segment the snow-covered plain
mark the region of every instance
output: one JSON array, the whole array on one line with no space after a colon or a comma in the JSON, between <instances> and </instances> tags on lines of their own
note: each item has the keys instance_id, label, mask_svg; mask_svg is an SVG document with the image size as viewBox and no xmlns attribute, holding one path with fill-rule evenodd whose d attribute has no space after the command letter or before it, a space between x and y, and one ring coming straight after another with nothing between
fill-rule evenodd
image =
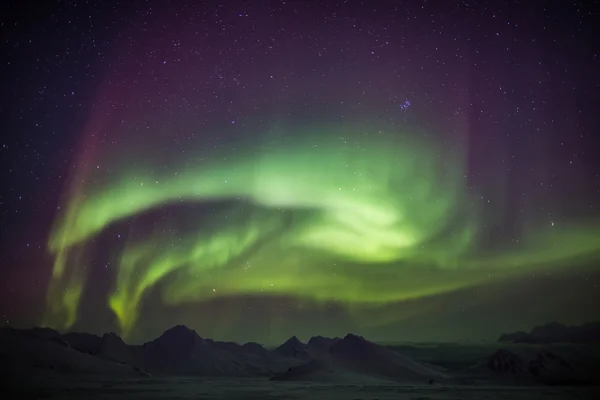
<instances>
[{"instance_id":1,"label":"snow-covered plain","mask_svg":"<svg viewBox=\"0 0 600 400\"><path fill-rule=\"evenodd\" d=\"M83 377L46 376L31 380L26 387L20 386L21 398L113 400L140 399L174 399L273 400L279 399L302 400L339 400L343 399L354 400L395 399L428 400L471 399L475 400L508 399L522 400L541 399L563 399L567 400L600 398L600 387L565 387L478 385L406 385L390 383L384 384L341 384L294 382L276 382L258 378L226 378L162 377L145 379L96 377L91 376Z\"/></svg>"}]
</instances>

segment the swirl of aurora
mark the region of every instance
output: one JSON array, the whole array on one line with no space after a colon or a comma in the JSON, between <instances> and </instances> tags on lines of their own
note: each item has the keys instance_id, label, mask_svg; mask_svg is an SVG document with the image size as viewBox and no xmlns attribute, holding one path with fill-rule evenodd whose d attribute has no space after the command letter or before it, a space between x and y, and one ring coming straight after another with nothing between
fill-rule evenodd
<instances>
[{"instance_id":1,"label":"swirl of aurora","mask_svg":"<svg viewBox=\"0 0 600 400\"><path fill-rule=\"evenodd\" d=\"M474 194L465 182L465 155L444 148L407 131L365 132L355 128L321 125L282 134L269 132L260 143L225 153L217 150L192 152L165 163L154 163L151 157L139 163L120 162L110 175L94 175L94 170L75 180L66 206L49 238L49 247L56 260L48 295L46 323L65 330L76 322L80 299L88 282L86 264L92 255L93 242L112 227L128 221L129 231L118 234L124 244L110 256L115 278L107 302L116 316L123 336L129 336L139 317L139 307L145 295L160 283L160 296L165 303L173 305L205 301L222 296L249 295L284 295L319 302L337 301L349 308L390 303L451 291L482 282L492 268L508 276L530 267L598 249L586 230L567 243L542 252L536 251L557 239L546 234L528 234L527 246L496 254L477 252L477 232L485 221ZM424 282L418 274L429 267L443 272ZM151 220L152 229L135 230L136 220ZM186 208L185 218L170 217L179 208ZM195 208L215 206L213 213L200 212Z\"/></svg>"}]
</instances>

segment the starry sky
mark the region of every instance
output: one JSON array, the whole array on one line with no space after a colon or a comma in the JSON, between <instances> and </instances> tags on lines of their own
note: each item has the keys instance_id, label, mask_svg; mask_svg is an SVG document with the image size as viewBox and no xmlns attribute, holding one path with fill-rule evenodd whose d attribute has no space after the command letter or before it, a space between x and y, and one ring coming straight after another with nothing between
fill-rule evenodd
<instances>
[{"instance_id":1,"label":"starry sky","mask_svg":"<svg viewBox=\"0 0 600 400\"><path fill-rule=\"evenodd\" d=\"M4 325L26 327L35 325L99 333L113 330L132 342L150 339L174 324L185 324L207 338L277 343L290 336L361 334L378 341L494 340L501 333L553 321L575 324L597 319L600 248L600 75L598 10L591 2L443 1L149 1L50 1L38 9L9 1L1 13L2 134L1 143L2 179L0 237L0 314Z\"/></svg>"}]
</instances>

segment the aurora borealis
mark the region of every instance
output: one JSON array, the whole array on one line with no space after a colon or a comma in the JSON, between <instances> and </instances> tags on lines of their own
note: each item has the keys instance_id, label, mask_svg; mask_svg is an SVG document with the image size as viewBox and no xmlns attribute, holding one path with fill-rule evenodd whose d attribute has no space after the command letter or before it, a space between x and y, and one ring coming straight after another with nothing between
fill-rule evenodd
<instances>
[{"instance_id":1,"label":"aurora borealis","mask_svg":"<svg viewBox=\"0 0 600 400\"><path fill-rule=\"evenodd\" d=\"M480 315L496 313L502 298L526 299L527 317L506 318L507 331L542 318L589 319L593 311L581 309L596 286L600 231L597 131L598 78L589 74L599 62L586 45L573 46L560 31L570 28L568 21L549 34L543 22L516 29L531 16L525 12L516 16L501 7L494 12L463 4L430 5L428 10L384 2L368 13L366 6L292 2L269 6L255 4L166 6L149 2L132 8L95 6L85 10L55 10L56 17L90 25L96 49L72 64L73 73L54 68L56 75L80 76L81 89L65 89L65 97L80 105L59 118L73 136L48 145L47 163L60 166L60 177L49 180L56 189L36 254L36 275L45 276L42 304L31 321L63 330L80 327L117 331L127 339L143 338L175 321L226 339L272 341L299 329L316 334L354 329L389 341L401 335L402 326L420 325L411 338L436 329L430 319L451 323L455 311L481 306ZM529 282L541 279L570 282L583 276L585 281L565 290L565 309L548 302L557 286L533 289ZM19 236L10 252L17 255L27 240ZM451 337L476 337L454 329ZM591 26L578 35L593 35Z\"/></svg>"},{"instance_id":2,"label":"aurora borealis","mask_svg":"<svg viewBox=\"0 0 600 400\"><path fill-rule=\"evenodd\" d=\"M129 234L123 249L113 262L117 264L116 282L108 301L118 318L123 334L129 334L137 318L138 307L145 293L160 281L165 280L161 296L167 304L201 301L220 296L249 295L260 293L296 296L321 301L339 301L347 305L391 302L440 293L472 285L482 280L481 268L500 276L511 273L513 268L522 273L543 262L546 268L571 257L588 255L598 250L597 227L575 227L547 238L540 232L523 232L526 249L510 248L484 257L473 254L477 246L477 234L485 219L464 180L464 170L456 155L445 161L435 150L399 134L393 140L362 138L351 133L352 126L339 128L326 126L290 135L304 139L283 147L261 146L214 164L204 159L196 166L191 161L162 172L150 169L127 173L102 187L95 183L89 193L83 187L67 207L49 241L50 248L56 255L53 285L66 278L70 288L51 295L52 313L48 322L66 328L75 321L78 301L85 285L85 276L74 270L85 255L85 244L112 224L173 203L232 202L210 218L186 215L184 226L174 217L154 223L153 232L147 235ZM458 271L458 279L450 274L444 282L430 282L399 290L399 283L406 280L407 268L432 268ZM532 249L527 241L542 244ZM333 262L342 264L339 268L326 265ZM577 243L566 238L578 236Z\"/></svg>"}]
</instances>

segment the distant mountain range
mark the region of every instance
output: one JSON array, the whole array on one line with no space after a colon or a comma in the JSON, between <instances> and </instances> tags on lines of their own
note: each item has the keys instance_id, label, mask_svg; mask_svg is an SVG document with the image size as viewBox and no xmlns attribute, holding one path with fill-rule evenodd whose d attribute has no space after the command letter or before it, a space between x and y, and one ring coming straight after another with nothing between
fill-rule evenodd
<instances>
[{"instance_id":1,"label":"distant mountain range","mask_svg":"<svg viewBox=\"0 0 600 400\"><path fill-rule=\"evenodd\" d=\"M24 380L36 374L82 374L115 376L148 377L164 375L215 377L255 377L277 381L308 381L341 384L438 383L451 383L469 376L485 379L516 380L526 383L560 384L587 381L590 374L582 372L556 354L535 347L532 354L518 354L502 349L463 371L450 372L439 366L413 360L388 347L371 342L360 336L349 334L342 338L312 337L306 344L294 336L272 351L256 343L241 344L217 341L200 337L196 332L180 324L166 331L159 337L141 345L128 345L117 334L109 333L101 336L85 333L61 333L45 327L26 330L7 328L0 329L0 376ZM503 335L503 340L516 341L532 337L543 338L547 342L562 339L590 341L591 324L575 328L567 328L559 324L550 324L545 327L536 328L529 334Z\"/></svg>"},{"instance_id":2,"label":"distant mountain range","mask_svg":"<svg viewBox=\"0 0 600 400\"><path fill-rule=\"evenodd\" d=\"M511 351L504 349L500 349L486 359L470 368L471 371L480 371L486 374L492 373L497 378L501 380L523 383L539 383L553 385L571 385L588 384L591 380L589 372L573 366L560 356L547 350L538 351L528 356L523 354L517 354Z\"/></svg>"},{"instance_id":3,"label":"distant mountain range","mask_svg":"<svg viewBox=\"0 0 600 400\"><path fill-rule=\"evenodd\" d=\"M141 345L128 345L118 336L112 333L101 336L84 333L69 333L63 334L47 328L37 328L26 330L7 328L0 330L0 362L5 370L22 374L41 371L54 372L102 374L120 374L141 376L164 375L212 376L224 377L263 376L278 380L316 380L341 381L350 378L355 381L379 379L401 381L427 381L446 378L444 374L436 369L409 359L386 347L378 345L358 336L349 334L343 338L312 337L306 344L294 336L274 350L269 350L256 343L239 344L202 338L194 331L180 324L166 331L156 339Z\"/></svg>"},{"instance_id":4,"label":"distant mountain range","mask_svg":"<svg viewBox=\"0 0 600 400\"><path fill-rule=\"evenodd\" d=\"M530 333L520 331L501 335L498 341L501 342L524 343L600 343L600 321L587 323L579 326L567 326L558 322L554 322L541 326L537 326L532 329Z\"/></svg>"}]
</instances>

